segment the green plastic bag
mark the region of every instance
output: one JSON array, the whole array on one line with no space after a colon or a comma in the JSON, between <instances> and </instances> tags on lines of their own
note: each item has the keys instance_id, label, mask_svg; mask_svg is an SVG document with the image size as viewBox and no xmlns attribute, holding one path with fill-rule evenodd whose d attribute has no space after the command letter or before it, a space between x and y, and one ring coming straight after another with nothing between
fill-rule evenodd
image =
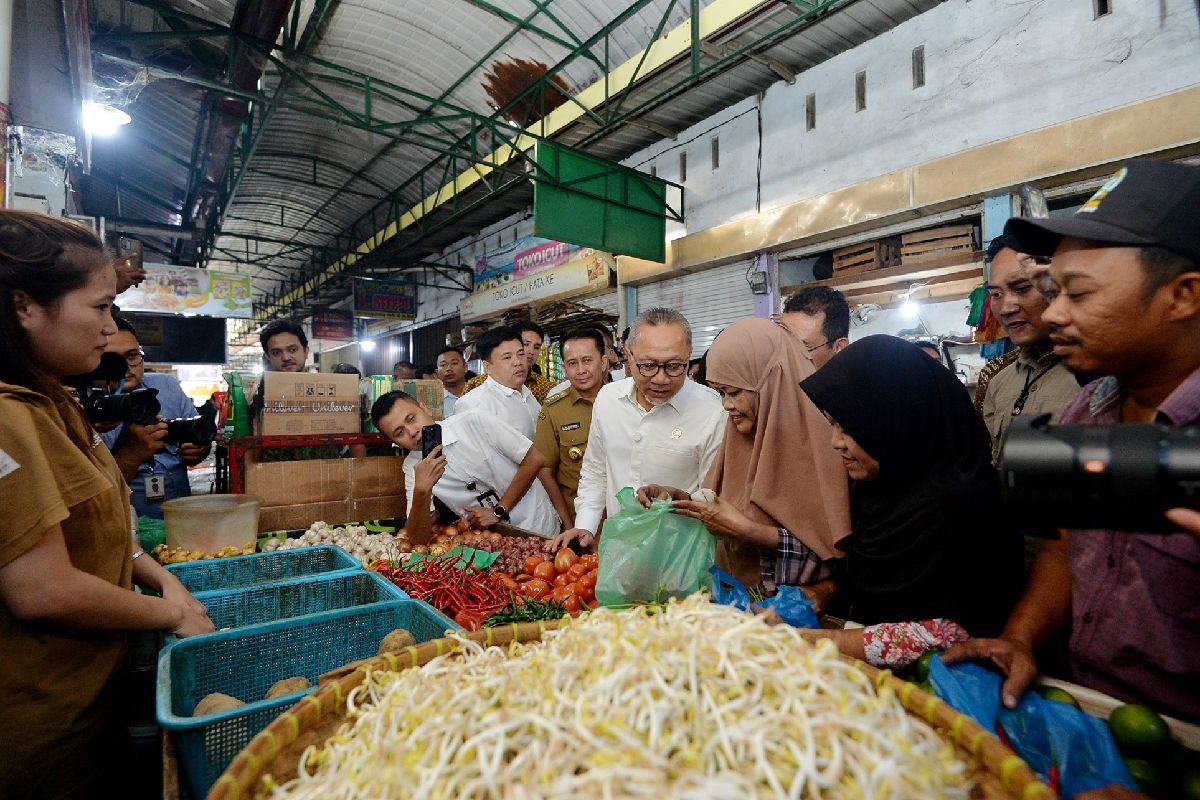
<instances>
[{"instance_id":1,"label":"green plastic bag","mask_svg":"<svg viewBox=\"0 0 1200 800\"><path fill-rule=\"evenodd\" d=\"M619 512L605 521L599 544L599 566L596 589L597 603L606 606L619 606L639 602L658 602L670 597L685 597L709 585L709 568L715 564L716 540L700 521L672 513L670 501L655 501L649 510L638 504L634 489L625 486L618 494Z\"/></svg>"},{"instance_id":2,"label":"green plastic bag","mask_svg":"<svg viewBox=\"0 0 1200 800\"><path fill-rule=\"evenodd\" d=\"M165 525L164 520L151 518L140 515L137 520L139 545L145 552L152 552L157 546L166 542Z\"/></svg>"}]
</instances>

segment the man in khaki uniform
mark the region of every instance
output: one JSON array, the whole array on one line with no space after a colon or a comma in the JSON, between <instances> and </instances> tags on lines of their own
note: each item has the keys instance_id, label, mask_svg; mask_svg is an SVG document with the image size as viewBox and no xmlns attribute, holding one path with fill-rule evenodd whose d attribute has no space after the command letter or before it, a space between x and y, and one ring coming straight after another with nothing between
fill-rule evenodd
<instances>
[{"instance_id":1,"label":"man in khaki uniform","mask_svg":"<svg viewBox=\"0 0 1200 800\"><path fill-rule=\"evenodd\" d=\"M1031 417L1050 412L1055 422L1067 404L1080 389L1075 377L1054 353L1050 338L1051 326L1041 318L1049 303L1037 290L1023 262L1030 257L1018 252L1002 235L990 244L991 268L987 287L997 318L1018 350L1005 366L992 374L987 382L979 409L992 440L993 462L998 460L1005 434L1016 417Z\"/></svg>"},{"instance_id":2,"label":"man in khaki uniform","mask_svg":"<svg viewBox=\"0 0 1200 800\"><path fill-rule=\"evenodd\" d=\"M574 526L574 505L591 424L593 402L608 375L604 338L597 330L581 329L566 334L560 343L563 365L570 384L568 389L548 397L538 418L533 443L545 459L542 484L547 487L551 500L568 530Z\"/></svg>"}]
</instances>

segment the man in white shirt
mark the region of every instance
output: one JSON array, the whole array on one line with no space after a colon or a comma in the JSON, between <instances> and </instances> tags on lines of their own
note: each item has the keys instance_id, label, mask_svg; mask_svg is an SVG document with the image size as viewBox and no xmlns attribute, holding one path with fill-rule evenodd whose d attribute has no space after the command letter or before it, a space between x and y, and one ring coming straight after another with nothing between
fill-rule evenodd
<instances>
[{"instance_id":1,"label":"man in white shirt","mask_svg":"<svg viewBox=\"0 0 1200 800\"><path fill-rule=\"evenodd\" d=\"M508 424L528 439L532 439L541 405L525 384L528 373L528 366L520 335L514 328L500 327L485 332L476 343L477 354L483 359L488 378L483 384L460 397L454 405L455 413L471 410L480 410Z\"/></svg>"},{"instance_id":2,"label":"man in white shirt","mask_svg":"<svg viewBox=\"0 0 1200 800\"><path fill-rule=\"evenodd\" d=\"M637 317L627 346L633 367L632 377L605 385L595 401L587 450L584 455L576 504L576 527L557 537L553 544L557 547L577 541L584 547L591 546L605 510L612 515L618 510L616 495L621 488L655 484L676 486L691 493L699 489L720 448L726 417L718 394L685 377L692 345L690 327L686 319L674 309L654 308Z\"/></svg>"},{"instance_id":3,"label":"man in white shirt","mask_svg":"<svg viewBox=\"0 0 1200 800\"><path fill-rule=\"evenodd\" d=\"M438 354L436 362L438 379L443 383L444 392L443 399L443 417L450 417L454 412L458 398L463 395L466 379L467 366L462 349L455 347L446 347Z\"/></svg>"},{"instance_id":4,"label":"man in white shirt","mask_svg":"<svg viewBox=\"0 0 1200 800\"><path fill-rule=\"evenodd\" d=\"M407 533L413 544L425 544L433 538L433 497L437 499L453 513L481 527L490 527L501 521L548 536L560 531L560 521L544 488L536 480L545 460L531 442L507 425L480 411L461 411L440 423L442 444L423 459L421 449L423 428L436 424L432 414L417 399L398 390L380 397L372 407L372 418L378 430L398 446L409 451L403 465L408 506Z\"/></svg>"}]
</instances>

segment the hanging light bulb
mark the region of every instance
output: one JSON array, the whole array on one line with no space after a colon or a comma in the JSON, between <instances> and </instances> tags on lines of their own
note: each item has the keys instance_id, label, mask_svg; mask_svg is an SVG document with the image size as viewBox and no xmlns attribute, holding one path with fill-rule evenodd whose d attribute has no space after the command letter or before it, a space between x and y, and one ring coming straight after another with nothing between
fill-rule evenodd
<instances>
[{"instance_id":1,"label":"hanging light bulb","mask_svg":"<svg viewBox=\"0 0 1200 800\"><path fill-rule=\"evenodd\" d=\"M919 313L919 307L917 303L910 299L906 299L900 307L900 312L907 317L916 317Z\"/></svg>"},{"instance_id":2,"label":"hanging light bulb","mask_svg":"<svg viewBox=\"0 0 1200 800\"><path fill-rule=\"evenodd\" d=\"M129 124L131 120L130 115L124 111L113 107L99 104L89 101L84 104L82 113L84 128L94 135L105 137L113 135L121 126Z\"/></svg>"},{"instance_id":3,"label":"hanging light bulb","mask_svg":"<svg viewBox=\"0 0 1200 800\"><path fill-rule=\"evenodd\" d=\"M376 342L368 339L366 340L361 340L359 343L360 350L365 353L373 352L376 348Z\"/></svg>"}]
</instances>

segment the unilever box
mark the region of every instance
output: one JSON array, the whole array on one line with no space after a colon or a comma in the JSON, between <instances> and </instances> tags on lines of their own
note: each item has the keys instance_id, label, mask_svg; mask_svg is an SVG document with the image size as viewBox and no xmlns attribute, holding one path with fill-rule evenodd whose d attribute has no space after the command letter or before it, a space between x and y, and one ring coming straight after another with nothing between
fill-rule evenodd
<instances>
[{"instance_id":1,"label":"unilever box","mask_svg":"<svg viewBox=\"0 0 1200 800\"><path fill-rule=\"evenodd\" d=\"M354 375L274 372L263 374L264 389L261 434L266 435L352 434L360 432L360 407L358 378Z\"/></svg>"}]
</instances>

